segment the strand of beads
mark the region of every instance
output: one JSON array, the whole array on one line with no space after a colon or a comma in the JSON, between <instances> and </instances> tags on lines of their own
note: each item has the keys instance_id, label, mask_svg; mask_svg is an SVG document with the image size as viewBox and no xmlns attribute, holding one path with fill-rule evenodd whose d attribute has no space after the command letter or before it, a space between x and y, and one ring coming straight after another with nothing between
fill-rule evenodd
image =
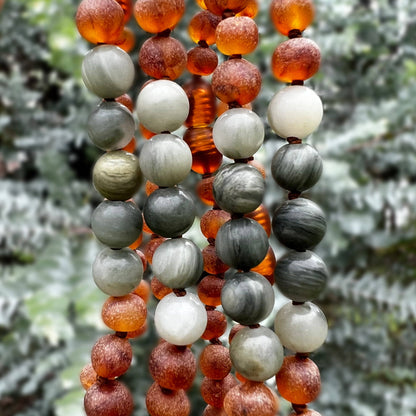
<instances>
[{"instance_id":1,"label":"strand of beads","mask_svg":"<svg viewBox=\"0 0 416 416\"><path fill-rule=\"evenodd\" d=\"M328 328L326 319L319 307L310 302L318 296L325 287L328 275L326 267L322 259L310 250L318 244L325 234L326 222L322 210L311 200L301 197L301 193L309 189L319 180L322 169L322 161L316 149L309 145L302 143L303 139L317 129L321 121L323 112L321 100L314 91L303 85L303 82L313 76L320 67L320 52L318 47L313 41L302 37L303 30L312 22L314 15L314 7L311 0L273 0L270 10L272 20L277 30L290 39L278 45L273 54L272 61L272 70L275 77L282 82L292 83L276 93L269 104L268 115L269 124L280 137L287 139L288 143L279 149L273 157L271 169L274 178L278 185L289 191L288 199L274 212L272 224L274 234L281 243L290 249L277 263L275 270L275 279L280 292L293 301L283 306L278 312L275 321L275 330L285 348L297 354L285 357L282 367L275 377L280 395L291 402L295 415L319 416L318 412L308 409L307 404L316 398L320 390L320 376L318 366L307 356L322 345L325 340Z\"/></svg>"}]
</instances>

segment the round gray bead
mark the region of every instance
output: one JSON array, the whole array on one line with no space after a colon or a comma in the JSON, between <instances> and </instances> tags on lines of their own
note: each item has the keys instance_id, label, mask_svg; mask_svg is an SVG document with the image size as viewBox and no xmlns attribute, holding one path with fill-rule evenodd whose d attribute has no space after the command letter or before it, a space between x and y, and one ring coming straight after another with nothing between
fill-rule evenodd
<instances>
[{"instance_id":1,"label":"round gray bead","mask_svg":"<svg viewBox=\"0 0 416 416\"><path fill-rule=\"evenodd\" d=\"M273 232L280 242L289 248L300 251L311 249L319 243L325 235L326 229L326 222L324 213L318 205L312 201L304 198L297 198L283 203L275 212L272 219L272 224Z\"/></svg>"},{"instance_id":2,"label":"round gray bead","mask_svg":"<svg viewBox=\"0 0 416 416\"><path fill-rule=\"evenodd\" d=\"M107 247L98 253L92 266L93 279L100 290L111 296L122 296L126 295L135 289L139 284L143 275L143 264L141 259L134 251L129 248L123 248L119 250L114 250Z\"/></svg>"},{"instance_id":3,"label":"round gray bead","mask_svg":"<svg viewBox=\"0 0 416 416\"><path fill-rule=\"evenodd\" d=\"M242 273L238 272L230 278L226 280L221 293L221 304L226 314L235 321L243 325L250 325L257 324L268 316L273 309L275 299L273 289L268 280L258 273L252 272L248 272Z\"/></svg>"},{"instance_id":4,"label":"round gray bead","mask_svg":"<svg viewBox=\"0 0 416 416\"><path fill-rule=\"evenodd\" d=\"M274 179L278 185L287 190L295 192L302 192L314 186L318 181L322 172L322 161L321 157L315 148L307 144L288 144L283 146L277 151L272 160L271 167L271 172Z\"/></svg>"}]
</instances>

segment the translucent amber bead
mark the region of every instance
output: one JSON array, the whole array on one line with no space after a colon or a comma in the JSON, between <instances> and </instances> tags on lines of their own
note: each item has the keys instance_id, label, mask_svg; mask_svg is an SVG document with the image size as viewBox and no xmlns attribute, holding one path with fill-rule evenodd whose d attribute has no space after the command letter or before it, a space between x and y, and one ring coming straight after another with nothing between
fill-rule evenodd
<instances>
[{"instance_id":1,"label":"translucent amber bead","mask_svg":"<svg viewBox=\"0 0 416 416\"><path fill-rule=\"evenodd\" d=\"M204 332L201 336L201 338L206 340L217 339L222 336L225 332L227 327L227 323L226 316L221 312L217 310L207 310L207 324Z\"/></svg>"},{"instance_id":2,"label":"translucent amber bead","mask_svg":"<svg viewBox=\"0 0 416 416\"><path fill-rule=\"evenodd\" d=\"M187 61L187 54L183 45L175 38L163 36L154 36L143 43L139 53L139 65L144 72L151 77L158 79L167 78L173 80L179 77L186 67Z\"/></svg>"},{"instance_id":3,"label":"translucent amber bead","mask_svg":"<svg viewBox=\"0 0 416 416\"><path fill-rule=\"evenodd\" d=\"M206 6L208 10L215 14L220 16L226 11L231 11L236 13L242 10L247 6L248 0L204 0Z\"/></svg>"},{"instance_id":4,"label":"translucent amber bead","mask_svg":"<svg viewBox=\"0 0 416 416\"><path fill-rule=\"evenodd\" d=\"M208 11L201 11L193 16L190 22L188 27L188 31L189 35L193 42L197 43L197 44L201 41L205 41L207 45L211 45L215 43L215 32L218 25L221 21L221 17L214 14Z\"/></svg>"},{"instance_id":5,"label":"translucent amber bead","mask_svg":"<svg viewBox=\"0 0 416 416\"><path fill-rule=\"evenodd\" d=\"M218 100L217 103L217 117L219 117L225 112L231 108L227 103ZM251 102L246 104L241 107L246 109L251 110L252 108Z\"/></svg>"},{"instance_id":6,"label":"translucent amber bead","mask_svg":"<svg viewBox=\"0 0 416 416\"><path fill-rule=\"evenodd\" d=\"M206 76L211 74L216 68L218 64L218 58L216 53L212 49L205 47L197 46L188 51L187 56L187 68L189 72L195 75Z\"/></svg>"},{"instance_id":7,"label":"translucent amber bead","mask_svg":"<svg viewBox=\"0 0 416 416\"><path fill-rule=\"evenodd\" d=\"M297 80L305 80L312 77L319 69L321 56L319 47L316 43L309 39L303 38L293 38L281 43L275 50L272 56L271 66L274 76L280 81L288 83Z\"/></svg>"},{"instance_id":8,"label":"translucent amber bead","mask_svg":"<svg viewBox=\"0 0 416 416\"><path fill-rule=\"evenodd\" d=\"M159 300L164 299L162 298L169 294L172 293L172 289L164 285L160 280L155 277L153 277L151 281L151 289L154 296Z\"/></svg>"},{"instance_id":9,"label":"translucent amber bead","mask_svg":"<svg viewBox=\"0 0 416 416\"><path fill-rule=\"evenodd\" d=\"M223 406L223 402L226 395L230 390L238 384L238 381L230 373L226 377L220 380L216 380L211 378L205 377L202 382L200 388L201 394L205 402L215 407L220 408Z\"/></svg>"},{"instance_id":10,"label":"translucent amber bead","mask_svg":"<svg viewBox=\"0 0 416 416\"><path fill-rule=\"evenodd\" d=\"M124 13L124 23L127 23L131 17L133 13L133 0L116 0L122 8Z\"/></svg>"},{"instance_id":11,"label":"translucent amber bead","mask_svg":"<svg viewBox=\"0 0 416 416\"><path fill-rule=\"evenodd\" d=\"M250 218L254 220L260 224L266 232L269 238L271 234L271 221L269 213L266 206L262 203L260 206L250 213L246 214L245 213L245 217Z\"/></svg>"},{"instance_id":12,"label":"translucent amber bead","mask_svg":"<svg viewBox=\"0 0 416 416\"><path fill-rule=\"evenodd\" d=\"M259 39L258 29L256 24L253 19L245 16L235 16L222 20L218 25L215 34L215 40L218 50L226 55L243 54L248 54L254 51L258 45Z\"/></svg>"},{"instance_id":13,"label":"translucent amber bead","mask_svg":"<svg viewBox=\"0 0 416 416\"><path fill-rule=\"evenodd\" d=\"M212 379L219 380L223 379L230 373L232 366L228 348L222 345L211 344L206 346L200 355L199 361L199 365L202 373L207 377Z\"/></svg>"},{"instance_id":14,"label":"translucent amber bead","mask_svg":"<svg viewBox=\"0 0 416 416\"><path fill-rule=\"evenodd\" d=\"M169 390L163 389L155 381L148 391L146 397L146 404L147 410L150 416L188 416L190 413L190 402L184 390Z\"/></svg>"},{"instance_id":15,"label":"translucent amber bead","mask_svg":"<svg viewBox=\"0 0 416 416\"><path fill-rule=\"evenodd\" d=\"M137 145L136 139L133 137L127 145L122 148L122 150L123 150L130 153L134 153L135 150Z\"/></svg>"},{"instance_id":16,"label":"translucent amber bead","mask_svg":"<svg viewBox=\"0 0 416 416\"><path fill-rule=\"evenodd\" d=\"M132 98L126 93L122 95L116 98L115 97L115 101L121 104L122 104L129 109L130 112L133 112L134 104Z\"/></svg>"},{"instance_id":17,"label":"translucent amber bead","mask_svg":"<svg viewBox=\"0 0 416 416\"><path fill-rule=\"evenodd\" d=\"M147 319L144 324L138 329L135 331L130 331L126 333L126 338L128 339L132 339L137 338L141 336L147 331L148 328Z\"/></svg>"},{"instance_id":18,"label":"translucent amber bead","mask_svg":"<svg viewBox=\"0 0 416 416\"><path fill-rule=\"evenodd\" d=\"M291 30L298 30L301 32L312 23L315 12L313 2L312 0L273 0L270 7L270 14L273 24L280 33L287 36Z\"/></svg>"},{"instance_id":19,"label":"translucent amber bead","mask_svg":"<svg viewBox=\"0 0 416 416\"><path fill-rule=\"evenodd\" d=\"M245 8L235 15L240 16L245 16L249 17L253 19L255 18L258 12L259 8L257 0L249 0Z\"/></svg>"},{"instance_id":20,"label":"translucent amber bead","mask_svg":"<svg viewBox=\"0 0 416 416\"><path fill-rule=\"evenodd\" d=\"M139 123L139 126L140 132L145 139L149 139L155 135L157 133L154 133L147 129L143 124Z\"/></svg>"},{"instance_id":21,"label":"translucent amber bead","mask_svg":"<svg viewBox=\"0 0 416 416\"><path fill-rule=\"evenodd\" d=\"M215 178L215 176L210 176L202 179L198 182L196 191L201 201L206 204L209 205L213 206L215 204L215 200L213 194L213 182Z\"/></svg>"},{"instance_id":22,"label":"translucent amber bead","mask_svg":"<svg viewBox=\"0 0 416 416\"><path fill-rule=\"evenodd\" d=\"M208 239L215 239L218 231L224 223L231 219L231 214L223 210L217 209L212 209L214 210L209 210L205 213L203 215L200 220L200 226L202 234Z\"/></svg>"},{"instance_id":23,"label":"translucent amber bead","mask_svg":"<svg viewBox=\"0 0 416 416\"><path fill-rule=\"evenodd\" d=\"M268 251L265 258L263 260L259 265L251 269L251 271L258 273L265 277L270 283L272 285L273 285L275 281L274 276L274 270L276 266L277 261L272 247L269 247Z\"/></svg>"},{"instance_id":24,"label":"translucent amber bead","mask_svg":"<svg viewBox=\"0 0 416 416\"><path fill-rule=\"evenodd\" d=\"M205 0L195 0L196 2L201 8L206 9Z\"/></svg>"},{"instance_id":25,"label":"translucent amber bead","mask_svg":"<svg viewBox=\"0 0 416 416\"><path fill-rule=\"evenodd\" d=\"M152 261L154 253L159 246L160 245L167 239L163 237L157 237L150 240L149 240L144 248L144 252L146 259L150 265L151 263L152 265Z\"/></svg>"},{"instance_id":26,"label":"translucent amber bead","mask_svg":"<svg viewBox=\"0 0 416 416\"><path fill-rule=\"evenodd\" d=\"M115 44L126 52L131 52L134 47L136 42L134 33L130 28L126 27L125 27L120 37L120 38Z\"/></svg>"},{"instance_id":27,"label":"translucent amber bead","mask_svg":"<svg viewBox=\"0 0 416 416\"><path fill-rule=\"evenodd\" d=\"M147 304L148 301L150 296L150 284L146 280L142 279L139 285L136 287L132 293L135 294L143 299L146 304Z\"/></svg>"},{"instance_id":28,"label":"translucent amber bead","mask_svg":"<svg viewBox=\"0 0 416 416\"><path fill-rule=\"evenodd\" d=\"M215 246L209 245L202 250L204 262L204 269L207 273L214 274L220 274L224 272L230 268L218 257L216 251Z\"/></svg>"},{"instance_id":29,"label":"translucent amber bead","mask_svg":"<svg viewBox=\"0 0 416 416\"><path fill-rule=\"evenodd\" d=\"M224 287L225 280L214 275L207 275L202 279L198 285L198 295L201 301L206 305L215 307L221 305L221 292L223 285Z\"/></svg>"},{"instance_id":30,"label":"translucent amber bead","mask_svg":"<svg viewBox=\"0 0 416 416\"><path fill-rule=\"evenodd\" d=\"M172 28L176 25L182 16L185 10L185 4L184 0L159 0L156 2L153 0L137 0L134 7L134 15L137 22L142 29L150 33L159 33Z\"/></svg>"},{"instance_id":31,"label":"translucent amber bead","mask_svg":"<svg viewBox=\"0 0 416 416\"><path fill-rule=\"evenodd\" d=\"M82 369L80 373L80 381L84 389L87 390L97 381L97 374L94 369L91 363L87 363Z\"/></svg>"}]
</instances>

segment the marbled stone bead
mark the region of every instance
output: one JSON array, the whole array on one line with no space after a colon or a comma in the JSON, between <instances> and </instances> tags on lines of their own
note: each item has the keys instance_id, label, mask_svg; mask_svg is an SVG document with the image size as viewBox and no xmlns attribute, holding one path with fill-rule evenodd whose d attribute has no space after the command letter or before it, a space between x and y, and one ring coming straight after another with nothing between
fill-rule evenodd
<instances>
[{"instance_id":1,"label":"marbled stone bead","mask_svg":"<svg viewBox=\"0 0 416 416\"><path fill-rule=\"evenodd\" d=\"M141 150L139 159L142 172L147 179L158 186L165 187L173 186L184 180L191 170L192 164L192 154L187 144L179 137L172 134L158 134L145 142Z\"/></svg>"},{"instance_id":2,"label":"marbled stone bead","mask_svg":"<svg viewBox=\"0 0 416 416\"><path fill-rule=\"evenodd\" d=\"M278 185L287 190L292 191L302 192L314 186L320 179L322 172L322 159L317 150L313 147L307 144L288 144L281 147L275 154L272 160L271 167L271 172L274 179Z\"/></svg>"},{"instance_id":3,"label":"marbled stone bead","mask_svg":"<svg viewBox=\"0 0 416 416\"><path fill-rule=\"evenodd\" d=\"M282 345L279 339L273 331L265 327L261 327L255 328L242 328L233 338L230 345L230 357L233 365L237 371L247 379L255 381L264 381L275 375L279 370L283 361L283 350Z\"/></svg>"},{"instance_id":4,"label":"marbled stone bead","mask_svg":"<svg viewBox=\"0 0 416 416\"><path fill-rule=\"evenodd\" d=\"M180 238L176 239L171 239L164 242L157 248L153 256L152 263L152 269L155 276L166 286L173 288L184 288L195 285L201 276L203 269L203 260L201 251L192 241L185 238Z\"/></svg>"},{"instance_id":5,"label":"marbled stone bead","mask_svg":"<svg viewBox=\"0 0 416 416\"><path fill-rule=\"evenodd\" d=\"M116 151L108 152L104 154L99 158L94 166L92 175L94 186L102 196L110 200L115 200L124 201L131 198L138 190L141 184L142 176L138 158L133 154L120 149Z\"/></svg>"},{"instance_id":6,"label":"marbled stone bead","mask_svg":"<svg viewBox=\"0 0 416 416\"><path fill-rule=\"evenodd\" d=\"M311 302L295 305L290 302L281 307L276 316L274 328L283 346L297 353L309 353L318 349L325 341L328 330L328 326L326 318L320 308Z\"/></svg>"},{"instance_id":7,"label":"marbled stone bead","mask_svg":"<svg viewBox=\"0 0 416 416\"><path fill-rule=\"evenodd\" d=\"M129 248L123 248L119 250L114 250L107 247L100 251L96 257L92 267L92 273L94 281L100 290L111 296L123 296L128 294L138 286L143 276L143 264L141 259L134 251Z\"/></svg>"},{"instance_id":8,"label":"marbled stone bead","mask_svg":"<svg viewBox=\"0 0 416 416\"><path fill-rule=\"evenodd\" d=\"M290 299L297 302L305 302L317 298L324 289L325 289L328 277L328 270L323 260L317 255L310 251L300 252L294 251L290 251L279 259L275 268L274 275L275 281L281 293Z\"/></svg>"},{"instance_id":9,"label":"marbled stone bead","mask_svg":"<svg viewBox=\"0 0 416 416\"><path fill-rule=\"evenodd\" d=\"M158 189L151 194L147 199L143 208L143 212L146 223L153 232L164 237L172 238L180 236L190 229L193 223L196 213L194 203L191 196L185 191L177 187L167 188Z\"/></svg>"},{"instance_id":10,"label":"marbled stone bead","mask_svg":"<svg viewBox=\"0 0 416 416\"><path fill-rule=\"evenodd\" d=\"M94 211L91 218L91 227L97 239L104 244L112 248L121 248L126 247L136 241L142 231L143 222L141 212L134 203L130 202L114 201L104 200Z\"/></svg>"},{"instance_id":11,"label":"marbled stone bead","mask_svg":"<svg viewBox=\"0 0 416 416\"><path fill-rule=\"evenodd\" d=\"M252 325L258 323L267 317L273 309L275 299L273 289L268 280L258 273L252 272L247 272L243 273L236 273L230 278L226 280L221 293L221 303L225 313L233 320L243 325Z\"/></svg>"},{"instance_id":12,"label":"marbled stone bead","mask_svg":"<svg viewBox=\"0 0 416 416\"><path fill-rule=\"evenodd\" d=\"M129 143L134 135L135 129L135 123L131 112L123 105L115 101L102 101L90 115L87 122L87 130L89 137L94 144L99 148L106 151L121 149Z\"/></svg>"},{"instance_id":13,"label":"marbled stone bead","mask_svg":"<svg viewBox=\"0 0 416 416\"><path fill-rule=\"evenodd\" d=\"M217 233L216 244L216 251L218 256L223 262L229 266L239 270L247 271L256 266L263 260L267 253L269 247L268 238L266 233L259 223L249 218L233 219L224 224Z\"/></svg>"},{"instance_id":14,"label":"marbled stone bead","mask_svg":"<svg viewBox=\"0 0 416 416\"><path fill-rule=\"evenodd\" d=\"M279 241L287 247L295 250L302 251L313 248L321 241L325 234L326 230L326 222L324 213L318 205L309 199L301 198L285 201L275 212L273 216L272 223L273 232Z\"/></svg>"},{"instance_id":15,"label":"marbled stone bead","mask_svg":"<svg viewBox=\"0 0 416 416\"><path fill-rule=\"evenodd\" d=\"M254 211L261 203L263 198L265 187L265 182L263 176L255 167L248 164L240 163L235 163L226 165L220 168L215 177L213 184L213 192L215 200L220 208L231 213L240 213L244 214Z\"/></svg>"}]
</instances>

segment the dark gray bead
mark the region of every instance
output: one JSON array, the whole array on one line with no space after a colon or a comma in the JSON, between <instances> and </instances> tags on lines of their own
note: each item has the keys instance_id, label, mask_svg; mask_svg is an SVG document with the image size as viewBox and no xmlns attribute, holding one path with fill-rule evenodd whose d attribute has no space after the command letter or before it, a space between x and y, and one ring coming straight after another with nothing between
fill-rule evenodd
<instances>
[{"instance_id":1,"label":"dark gray bead","mask_svg":"<svg viewBox=\"0 0 416 416\"><path fill-rule=\"evenodd\" d=\"M288 144L283 146L277 151L272 160L271 167L271 173L278 185L287 190L295 192L302 192L314 186L318 181L322 172L322 160L316 149L307 144Z\"/></svg>"},{"instance_id":2,"label":"dark gray bead","mask_svg":"<svg viewBox=\"0 0 416 416\"><path fill-rule=\"evenodd\" d=\"M216 174L213 184L213 192L215 200L220 208L231 213L248 213L254 211L261 203L263 198L265 187L265 182L263 176L254 166L243 163L236 163L223 166Z\"/></svg>"},{"instance_id":3,"label":"dark gray bead","mask_svg":"<svg viewBox=\"0 0 416 416\"><path fill-rule=\"evenodd\" d=\"M269 247L268 238L266 233L259 223L249 218L233 219L224 224L217 233L216 240L216 251L219 258L227 265L236 269L247 271L253 267L257 266L262 261L266 255Z\"/></svg>"},{"instance_id":4,"label":"dark gray bead","mask_svg":"<svg viewBox=\"0 0 416 416\"><path fill-rule=\"evenodd\" d=\"M94 233L98 240L104 244L112 248L121 248L126 247L136 241L142 231L143 220L141 212L134 203L130 202L116 201L105 200L94 211L91 220L91 226Z\"/></svg>"},{"instance_id":5,"label":"dark gray bead","mask_svg":"<svg viewBox=\"0 0 416 416\"><path fill-rule=\"evenodd\" d=\"M326 229L326 222L324 213L318 205L312 201L304 198L297 198L283 203L275 212L272 219L272 224L273 232L280 242L289 248L300 251L311 249L319 243L325 235Z\"/></svg>"},{"instance_id":6,"label":"dark gray bead","mask_svg":"<svg viewBox=\"0 0 416 416\"><path fill-rule=\"evenodd\" d=\"M192 225L196 214L196 210L191 195L178 187L176 187L158 189L148 196L144 206L143 212L146 223L153 232L162 236L170 238L178 237L185 233Z\"/></svg>"},{"instance_id":7,"label":"dark gray bead","mask_svg":"<svg viewBox=\"0 0 416 416\"><path fill-rule=\"evenodd\" d=\"M275 281L281 293L290 299L297 302L305 302L317 298L325 288L328 277L328 271L326 265L320 257L311 251L299 252L295 251L291 251L278 260L274 273Z\"/></svg>"},{"instance_id":8,"label":"dark gray bead","mask_svg":"<svg viewBox=\"0 0 416 416\"><path fill-rule=\"evenodd\" d=\"M268 280L258 273L252 272L246 272L244 273L238 272L231 278L226 280L221 293L221 304L226 314L235 321L243 325L252 325L258 323L267 317L273 309L275 299L273 289Z\"/></svg>"}]
</instances>

